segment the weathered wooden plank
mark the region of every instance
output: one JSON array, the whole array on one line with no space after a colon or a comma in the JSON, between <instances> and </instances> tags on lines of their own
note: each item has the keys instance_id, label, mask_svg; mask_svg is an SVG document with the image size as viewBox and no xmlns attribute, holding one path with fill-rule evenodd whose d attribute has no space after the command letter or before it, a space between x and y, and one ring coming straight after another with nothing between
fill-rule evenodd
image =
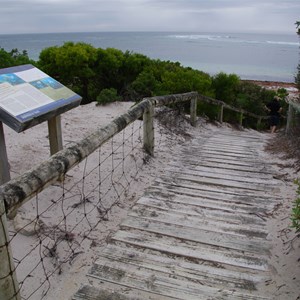
<instances>
[{"instance_id":1,"label":"weathered wooden plank","mask_svg":"<svg viewBox=\"0 0 300 300\"><path fill-rule=\"evenodd\" d=\"M216 161L212 160L213 161L205 160L185 159L185 164L183 164L182 160L181 160L174 158L172 162L169 164L175 166L179 163L182 165L188 165L191 167L195 167L199 166L210 167L222 169L227 170L241 171L245 171L249 173L255 173L259 172L260 174L273 175L274 175L274 171L271 170L271 168L260 164L253 166L240 165L236 164L231 165L223 162L223 160Z\"/></svg>"},{"instance_id":2,"label":"weathered wooden plank","mask_svg":"<svg viewBox=\"0 0 300 300\"><path fill-rule=\"evenodd\" d=\"M166 168L166 172L167 171L171 173L180 175L185 176L198 177L196 176L202 177L222 179L228 180L236 182L241 182L251 184L265 185L270 186L274 186L278 184L278 180L277 180L270 178L262 178L259 176L255 176L257 177L252 176L250 179L244 172L244 174L237 172L226 172L228 173L223 172L219 172L215 171L218 169L211 169L207 168L207 170L203 170L203 171L199 168L192 170L194 169L188 169L184 168L179 170L173 167L174 168Z\"/></svg>"},{"instance_id":3,"label":"weathered wooden plank","mask_svg":"<svg viewBox=\"0 0 300 300\"><path fill-rule=\"evenodd\" d=\"M134 288L146 291L152 292L155 299L157 299L155 295L172 297L180 299L186 299L197 300L206 299L212 295L214 295L223 299L244 299L245 296L248 299L267 299L266 297L260 296L253 292L248 292L244 290L242 293L234 289L228 289L224 287L213 287L206 285L201 285L199 281L186 280L186 278L177 274L171 276L167 276L163 273L157 270L153 271L119 262L109 260L104 264L95 263L90 271L88 275L91 277L120 284L130 288Z\"/></svg>"},{"instance_id":4,"label":"weathered wooden plank","mask_svg":"<svg viewBox=\"0 0 300 300\"><path fill-rule=\"evenodd\" d=\"M137 203L155 208L168 210L173 211L180 211L184 213L189 215L193 215L202 218L207 218L225 222L231 224L244 224L247 226L253 225L253 224L264 226L266 222L263 215L262 216L257 213L249 214L243 214L240 212L225 210L219 210L205 207L198 204L192 205L188 205L185 203L179 202L166 201L162 199L157 199L142 197Z\"/></svg>"},{"instance_id":5,"label":"weathered wooden plank","mask_svg":"<svg viewBox=\"0 0 300 300\"><path fill-rule=\"evenodd\" d=\"M192 143L192 147L194 147L194 150L200 149L199 150L200 153L201 149L208 150L212 150L225 152L229 153L233 152L234 153L242 153L249 154L258 155L257 148L251 147L245 143L243 144L245 145L232 144L234 143L229 144L225 145L227 144L218 145L214 143L208 143L200 146L199 144L194 146ZM186 150L182 150L187 152L189 152Z\"/></svg>"},{"instance_id":6,"label":"weathered wooden plank","mask_svg":"<svg viewBox=\"0 0 300 300\"><path fill-rule=\"evenodd\" d=\"M256 189L250 186L246 185L236 184L230 185L230 183L225 181L211 180L206 179L202 178L198 180L194 180L194 182L187 180L180 180L177 178L171 178L166 176L162 176L155 180L155 186L158 186L159 184L164 185L167 187L172 187L187 188L195 190L200 189L204 189L206 185L207 190L219 191L220 192L242 194L250 196L266 197L271 192L280 192L276 189L271 189L273 188L267 190L261 187Z\"/></svg>"},{"instance_id":7,"label":"weathered wooden plank","mask_svg":"<svg viewBox=\"0 0 300 300\"><path fill-rule=\"evenodd\" d=\"M211 142L210 138L205 144L195 143L191 143L189 148L188 149L186 148L182 149L182 153L187 153L185 154L191 155L190 149L191 150L201 153L199 152L206 151L223 152L228 154L232 153L234 155L236 154L248 156L250 155L254 156L258 156L259 155L258 150L250 147L245 143L244 145L240 145L232 143L230 145L222 144L211 143Z\"/></svg>"},{"instance_id":8,"label":"weathered wooden plank","mask_svg":"<svg viewBox=\"0 0 300 300\"><path fill-rule=\"evenodd\" d=\"M168 167L167 166L166 171L171 172L175 171L176 172L182 171L185 172L204 172L207 174L213 173L214 174L226 175L233 176L237 176L241 178L247 178L252 181L252 180L256 181L260 180L269 180L273 181L274 177L270 174L262 173L257 170L248 171L243 169L239 169L237 170L233 168L224 168L218 164L212 164L209 167L201 164L189 166L183 164L179 171L178 168L178 164L172 163L170 163Z\"/></svg>"},{"instance_id":9,"label":"weathered wooden plank","mask_svg":"<svg viewBox=\"0 0 300 300\"><path fill-rule=\"evenodd\" d=\"M239 152L229 152L217 150L209 149L205 149L201 148L203 149L199 149L197 154L201 154L200 155L209 157L216 156L220 156L227 160L227 158L234 159L249 162L256 162L257 160L257 156L252 153L247 153L243 152L237 153ZM184 152L182 152L186 154L189 152ZM191 152L188 153L190 153L191 156Z\"/></svg>"},{"instance_id":10,"label":"weathered wooden plank","mask_svg":"<svg viewBox=\"0 0 300 300\"><path fill-rule=\"evenodd\" d=\"M176 182L169 177L169 178L161 176L161 177L156 179L153 184L149 189L158 189L163 190L162 186L168 188L172 192L176 186L178 190L177 193L179 194L181 193L181 189L186 191L188 195L190 190L191 193L195 193L199 192L200 196L203 193L209 193L211 192L220 195L217 197L221 197L220 194L229 195L238 199L249 199L250 203L252 198L255 202L255 199L262 199L262 201L267 200L270 202L275 201L279 201L282 199L275 193L268 193L259 191L241 190L243 191L237 189L231 188L227 188L218 186L200 185L195 185L187 183L180 182Z\"/></svg>"},{"instance_id":11,"label":"weathered wooden plank","mask_svg":"<svg viewBox=\"0 0 300 300\"><path fill-rule=\"evenodd\" d=\"M168 253L172 255L177 255L191 259L209 262L213 264L218 263L224 265L257 270L262 271L267 271L268 267L267 260L263 257L261 258L256 255L247 254L243 254L243 251L239 251L231 249L227 251L219 247L215 247L198 243L189 242L181 239L171 238L167 238L165 235L163 239L161 234L159 236L145 232L131 232L120 230L111 238L116 242L121 242L138 247L142 247L154 250L160 251L163 253Z\"/></svg>"},{"instance_id":12,"label":"weathered wooden plank","mask_svg":"<svg viewBox=\"0 0 300 300\"><path fill-rule=\"evenodd\" d=\"M94 287L96 286L86 285L82 286L72 298L72 300L155 300L169 300L180 299L177 298L159 295L155 295L155 299L152 292L148 292L139 290L131 287L132 288L125 287L121 285L102 281L98 288Z\"/></svg>"},{"instance_id":13,"label":"weathered wooden plank","mask_svg":"<svg viewBox=\"0 0 300 300\"><path fill-rule=\"evenodd\" d=\"M126 248L115 245L108 245L101 253L101 257L95 262L99 264L105 262L105 259L119 261L139 267L155 270L159 270L165 273L169 276L176 274L194 280L200 281L202 285L205 284L212 286L224 285L228 288L245 289L249 291L252 290L256 290L256 285L269 278L269 273L247 269L247 272L242 272L235 270L220 268L218 265L212 266L204 264L195 264L179 257L168 257L160 252L152 251L146 251L142 248L126 247Z\"/></svg>"},{"instance_id":14,"label":"weathered wooden plank","mask_svg":"<svg viewBox=\"0 0 300 300\"><path fill-rule=\"evenodd\" d=\"M128 215L136 217L147 219L155 219L167 221L168 223L177 225L186 226L191 226L199 230L214 230L215 232L226 233L237 235L246 236L250 238L257 238L262 239L262 242L264 242L268 235L268 231L261 227L263 226L251 226L249 229L249 225L233 223L221 222L215 219L204 218L200 218L199 215L195 216L186 214L179 211L166 211L155 208L149 207L144 205L136 204L129 213Z\"/></svg>"},{"instance_id":15,"label":"weathered wooden plank","mask_svg":"<svg viewBox=\"0 0 300 300\"><path fill-rule=\"evenodd\" d=\"M278 190L277 185L268 185L263 182L261 183L253 183L242 181L233 180L232 178L228 178L220 176L221 177L207 175L201 176L195 176L192 174L183 174L178 172L176 177L170 178L174 182L186 182L191 184L198 185L196 186L203 184L212 186L217 185L215 186L220 186L225 188L227 187L251 191L259 191L268 192Z\"/></svg>"},{"instance_id":16,"label":"weathered wooden plank","mask_svg":"<svg viewBox=\"0 0 300 300\"><path fill-rule=\"evenodd\" d=\"M268 203L266 199L260 198L248 197L246 196L241 199L233 195L224 194L220 193L209 193L209 191L195 190L189 189L184 187L174 188L171 186L165 189L164 190L161 186L149 189L146 195L147 197L163 199L167 200L171 200L184 203L189 203L195 205L219 208L218 209L222 210L227 209L236 211L240 211L249 213L254 212L264 212L273 210L277 201L272 201L272 198ZM167 191L169 195L166 194Z\"/></svg>"},{"instance_id":17,"label":"weathered wooden plank","mask_svg":"<svg viewBox=\"0 0 300 300\"><path fill-rule=\"evenodd\" d=\"M129 298L117 292L111 291L113 290L108 290L96 289L95 287L91 286L84 285L84 286L80 288L77 292L72 298L74 300L109 300L129 300L129 299L133 300L138 300L141 298Z\"/></svg>"},{"instance_id":18,"label":"weathered wooden plank","mask_svg":"<svg viewBox=\"0 0 300 300\"><path fill-rule=\"evenodd\" d=\"M256 197L253 195L239 195L235 193L226 193L226 191L211 189L205 187L197 188L185 187L185 186L176 188L175 190L173 186L164 187L159 184L158 184L147 189L145 196L154 198L156 197L168 200L169 199L175 199L179 198L177 201L181 201L179 199L183 199L183 202L185 202L185 198L195 198L200 199L196 202L199 204L204 199L225 203L225 205L242 205L246 207L260 207L258 208L271 211L279 200L277 197L273 198L263 197Z\"/></svg>"},{"instance_id":19,"label":"weathered wooden plank","mask_svg":"<svg viewBox=\"0 0 300 300\"><path fill-rule=\"evenodd\" d=\"M123 229L135 229L139 230L171 237L178 239L200 243L207 245L216 246L232 250L244 251L245 255L252 253L261 255L261 257L269 255L270 244L266 241L259 240L231 233L222 233L214 231L213 228L204 230L202 229L200 233L198 228L187 226L183 226L179 224L170 223L166 220L144 219L129 216L119 225Z\"/></svg>"},{"instance_id":20,"label":"weathered wooden plank","mask_svg":"<svg viewBox=\"0 0 300 300\"><path fill-rule=\"evenodd\" d=\"M193 158L191 157L183 158L179 161L184 164L191 164L193 163L197 165L201 165L203 160L203 162L208 162L218 164L224 164L234 168L239 167L245 167L256 171L261 169L266 168L266 171L268 171L268 165L264 164L262 166L262 163L257 161L256 162L254 161L250 162L233 159L226 158L225 160L222 156L223 155L207 156L197 155L197 157Z\"/></svg>"},{"instance_id":21,"label":"weathered wooden plank","mask_svg":"<svg viewBox=\"0 0 300 300\"><path fill-rule=\"evenodd\" d=\"M165 196L165 194L160 193L158 189L157 192L148 192L146 196L147 197L155 198L168 201L172 201L186 204L195 205L202 208L220 210L235 213L240 212L243 214L259 214L262 216L267 216L271 213L275 206L274 203L272 203L260 206L255 206L255 202L260 202L256 201L253 203L244 201L240 201L236 199L227 200L222 198L220 194L219 198L205 197L205 195L195 196L190 194L186 194L180 189L172 188L167 190L170 192L169 196Z\"/></svg>"},{"instance_id":22,"label":"weathered wooden plank","mask_svg":"<svg viewBox=\"0 0 300 300\"><path fill-rule=\"evenodd\" d=\"M147 192L144 197L161 201L165 201L165 204L161 203L155 204L162 207L166 206L167 207L176 209L177 204L180 209L180 205L185 205L191 206L191 209L196 209L196 211L209 210L218 210L222 213L240 213L243 217L245 214L250 215L257 215L260 219L263 215L267 216L271 215L278 206L277 202L270 200L270 204L266 202L265 199L260 198L253 200L250 196L248 201L247 197L245 197L241 200L233 196L232 199L220 196L220 199L208 196L205 193L197 198L194 194L198 191L189 193L187 190L182 188L175 191L171 188L162 189L158 188L154 189L154 188ZM169 196L165 193L170 192ZM262 204L258 203L261 199ZM142 203L147 204L144 200ZM258 206L255 206L257 202ZM252 219L254 223L255 219Z\"/></svg>"},{"instance_id":23,"label":"weathered wooden plank","mask_svg":"<svg viewBox=\"0 0 300 300\"><path fill-rule=\"evenodd\" d=\"M262 163L256 160L248 160L244 159L242 160L232 157L224 157L221 153L217 154L205 155L202 153L198 153L200 154L194 155L198 157L197 158L187 157L182 159L182 162L185 163L192 161L197 162L206 161L226 164L234 166L242 166L255 168L259 167L261 168L262 167ZM264 166L268 167L268 163L263 165Z\"/></svg>"}]
</instances>

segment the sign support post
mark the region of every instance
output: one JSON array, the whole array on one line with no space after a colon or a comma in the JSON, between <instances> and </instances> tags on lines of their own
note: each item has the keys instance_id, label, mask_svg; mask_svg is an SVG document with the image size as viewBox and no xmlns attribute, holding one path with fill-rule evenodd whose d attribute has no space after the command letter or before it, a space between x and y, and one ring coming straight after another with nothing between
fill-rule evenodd
<instances>
[{"instance_id":1,"label":"sign support post","mask_svg":"<svg viewBox=\"0 0 300 300\"><path fill-rule=\"evenodd\" d=\"M51 156L59 151L63 149L62 133L61 128L61 119L60 115L57 116L52 118L48 120L49 139L50 143L50 154Z\"/></svg>"},{"instance_id":2,"label":"sign support post","mask_svg":"<svg viewBox=\"0 0 300 300\"><path fill-rule=\"evenodd\" d=\"M10 173L8 160L5 142L4 132L3 128L3 124L0 120L0 185L1 185L9 181L10 181Z\"/></svg>"}]
</instances>

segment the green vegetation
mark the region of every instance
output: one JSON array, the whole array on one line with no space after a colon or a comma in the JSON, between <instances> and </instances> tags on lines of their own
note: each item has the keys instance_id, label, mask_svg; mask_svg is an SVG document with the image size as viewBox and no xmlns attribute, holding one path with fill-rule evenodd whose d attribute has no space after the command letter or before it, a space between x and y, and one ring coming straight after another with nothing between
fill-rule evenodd
<instances>
[{"instance_id":1,"label":"green vegetation","mask_svg":"<svg viewBox=\"0 0 300 300\"><path fill-rule=\"evenodd\" d=\"M113 88L109 88L111 89L103 89L97 97L97 106L100 105L105 105L105 104L121 100L121 97L117 95L117 90Z\"/></svg>"},{"instance_id":2,"label":"green vegetation","mask_svg":"<svg viewBox=\"0 0 300 300\"><path fill-rule=\"evenodd\" d=\"M204 72L181 66L179 62L164 61L151 59L144 55L111 48L103 49L94 47L88 44L68 42L61 46L50 47L43 50L37 63L39 68L69 87L83 97L83 104L96 100L99 104L117 100L130 101L139 101L145 97L196 91L201 94L221 100L231 105L243 108L259 115L264 115L263 105L272 98L275 93L259 87L253 83L241 81L238 75L221 73L211 76ZM218 108L207 105L201 104L199 109L203 113L213 118L217 118ZM224 117L225 121L237 122L237 114L227 111Z\"/></svg>"},{"instance_id":3,"label":"green vegetation","mask_svg":"<svg viewBox=\"0 0 300 300\"><path fill-rule=\"evenodd\" d=\"M295 228L297 233L299 233L300 231L300 184L299 180L295 180L297 181L295 182L298 186L297 193L298 196L294 203L294 205L292 209L292 219L291 217L292 223L292 227Z\"/></svg>"},{"instance_id":4,"label":"green vegetation","mask_svg":"<svg viewBox=\"0 0 300 300\"><path fill-rule=\"evenodd\" d=\"M19 65L28 64L35 64L35 62L34 61L29 59L26 49L21 52L18 51L18 49L13 49L9 52L6 51L2 48L0 48L0 68L6 68Z\"/></svg>"}]
</instances>

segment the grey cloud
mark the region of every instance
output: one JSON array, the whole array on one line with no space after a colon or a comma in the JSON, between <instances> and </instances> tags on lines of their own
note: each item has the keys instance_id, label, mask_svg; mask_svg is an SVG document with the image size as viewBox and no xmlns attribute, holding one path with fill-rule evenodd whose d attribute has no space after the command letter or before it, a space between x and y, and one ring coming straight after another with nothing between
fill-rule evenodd
<instances>
[{"instance_id":1,"label":"grey cloud","mask_svg":"<svg viewBox=\"0 0 300 300\"><path fill-rule=\"evenodd\" d=\"M276 31L293 32L295 20L299 20L300 2L296 0L273 1L269 0L191 0L2 0L0 14L0 33L47 32L70 31L92 31L103 30L107 31L128 30L152 30L201 31L224 31L241 30Z\"/></svg>"}]
</instances>

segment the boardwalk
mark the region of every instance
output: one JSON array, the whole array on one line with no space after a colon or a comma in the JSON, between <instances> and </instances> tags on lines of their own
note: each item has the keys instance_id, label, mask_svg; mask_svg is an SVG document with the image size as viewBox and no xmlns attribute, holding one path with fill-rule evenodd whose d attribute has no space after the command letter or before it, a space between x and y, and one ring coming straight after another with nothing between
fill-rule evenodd
<instances>
[{"instance_id":1,"label":"boardwalk","mask_svg":"<svg viewBox=\"0 0 300 300\"><path fill-rule=\"evenodd\" d=\"M210 136L200 137L187 144L168 166L164 175L156 180L131 210L121 226L89 272L91 286L84 286L73 296L73 300L118 299L232 299L273 299L264 293L263 287L270 278L271 268L268 264L268 257L271 245L267 238L266 218L279 201L276 194L278 181L274 180L270 167L264 163L259 151L262 147L262 140L257 132L223 131Z\"/></svg>"}]
</instances>

